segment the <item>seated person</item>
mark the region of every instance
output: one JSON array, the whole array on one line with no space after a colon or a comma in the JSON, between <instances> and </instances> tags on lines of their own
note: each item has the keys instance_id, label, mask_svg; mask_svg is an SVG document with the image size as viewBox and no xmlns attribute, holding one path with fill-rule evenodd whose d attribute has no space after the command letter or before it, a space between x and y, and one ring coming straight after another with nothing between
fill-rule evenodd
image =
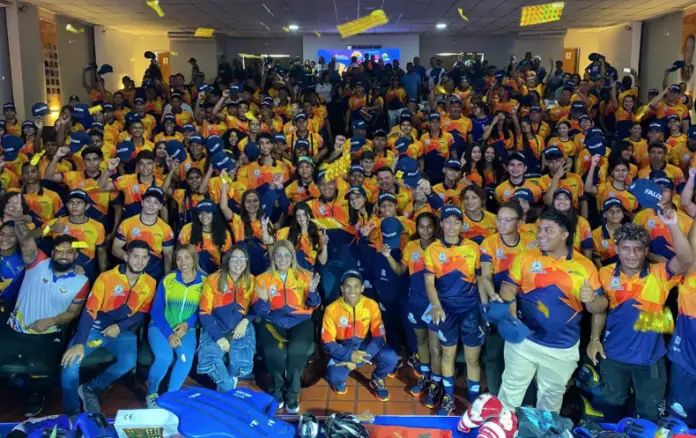
<instances>
[{"instance_id":1,"label":"seated person","mask_svg":"<svg viewBox=\"0 0 696 438\"><path fill-rule=\"evenodd\" d=\"M135 367L137 359L137 335L129 329L144 321L146 315L150 310L156 288L156 281L144 272L150 258L151 248L144 240L132 240L126 247L125 263L101 274L95 282L90 293L75 336L70 343L70 348L64 353L61 363L62 367L61 380L64 412L71 417L80 413L80 400L87 412L100 412L99 395L106 388ZM79 386L79 373L82 360L100 348L105 348L117 359L108 369L88 383Z\"/></svg>"},{"instance_id":2,"label":"seated person","mask_svg":"<svg viewBox=\"0 0 696 438\"><path fill-rule=\"evenodd\" d=\"M372 364L376 366L369 386L379 401L389 401L389 395L384 380L391 371L395 369L398 357L394 350L385 343L385 330L377 302L362 295L364 288L362 276L358 271L348 270L341 277L341 298L328 305L323 318L322 339L324 348L330 357L327 370L326 379L334 390L340 394L346 394L346 381L350 372L364 364Z\"/></svg>"}]
</instances>

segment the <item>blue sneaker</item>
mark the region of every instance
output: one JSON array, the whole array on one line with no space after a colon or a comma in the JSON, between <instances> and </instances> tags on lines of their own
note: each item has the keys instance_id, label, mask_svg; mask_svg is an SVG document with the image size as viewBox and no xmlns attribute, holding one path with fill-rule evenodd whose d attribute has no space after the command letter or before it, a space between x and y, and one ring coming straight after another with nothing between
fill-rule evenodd
<instances>
[{"instance_id":1,"label":"blue sneaker","mask_svg":"<svg viewBox=\"0 0 696 438\"><path fill-rule=\"evenodd\" d=\"M430 383L424 375L420 375L416 384L412 386L409 390L409 393L414 396L420 396L425 390L428 386L429 382Z\"/></svg>"},{"instance_id":2,"label":"blue sneaker","mask_svg":"<svg viewBox=\"0 0 696 438\"><path fill-rule=\"evenodd\" d=\"M387 389L383 379L373 378L370 382L370 388L377 399L381 401L385 402L389 400L389 393Z\"/></svg>"},{"instance_id":3,"label":"blue sneaker","mask_svg":"<svg viewBox=\"0 0 696 438\"><path fill-rule=\"evenodd\" d=\"M434 382L430 382L430 384L428 388L428 392L424 400L424 405L429 408L433 408L438 405L443 391L440 385Z\"/></svg>"},{"instance_id":4,"label":"blue sneaker","mask_svg":"<svg viewBox=\"0 0 696 438\"><path fill-rule=\"evenodd\" d=\"M438 416L449 416L454 409L455 405L453 395L445 394L442 399L442 401L438 410Z\"/></svg>"},{"instance_id":5,"label":"blue sneaker","mask_svg":"<svg viewBox=\"0 0 696 438\"><path fill-rule=\"evenodd\" d=\"M576 386L584 392L596 396L601 395L601 387L600 376L594 367L589 364L585 364L580 369L575 380Z\"/></svg>"},{"instance_id":6,"label":"blue sneaker","mask_svg":"<svg viewBox=\"0 0 696 438\"><path fill-rule=\"evenodd\" d=\"M345 383L335 386L332 386L332 388L337 394L342 395L346 394L347 392L347 387Z\"/></svg>"}]
</instances>

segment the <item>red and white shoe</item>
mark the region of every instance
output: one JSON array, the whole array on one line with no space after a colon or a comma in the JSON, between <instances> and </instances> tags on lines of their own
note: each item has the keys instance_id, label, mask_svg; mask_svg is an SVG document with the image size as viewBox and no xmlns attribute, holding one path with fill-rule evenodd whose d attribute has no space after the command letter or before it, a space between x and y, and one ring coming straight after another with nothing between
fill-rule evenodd
<instances>
[{"instance_id":1,"label":"red and white shoe","mask_svg":"<svg viewBox=\"0 0 696 438\"><path fill-rule=\"evenodd\" d=\"M515 412L508 408L504 408L500 416L486 422L478 431L477 438L513 438L517 436L518 428L518 421Z\"/></svg>"},{"instance_id":2,"label":"red and white shoe","mask_svg":"<svg viewBox=\"0 0 696 438\"><path fill-rule=\"evenodd\" d=\"M498 417L503 410L502 402L495 396L487 393L481 395L471 404L458 423L458 430L461 432L467 433L474 429L483 425L487 420Z\"/></svg>"}]
</instances>

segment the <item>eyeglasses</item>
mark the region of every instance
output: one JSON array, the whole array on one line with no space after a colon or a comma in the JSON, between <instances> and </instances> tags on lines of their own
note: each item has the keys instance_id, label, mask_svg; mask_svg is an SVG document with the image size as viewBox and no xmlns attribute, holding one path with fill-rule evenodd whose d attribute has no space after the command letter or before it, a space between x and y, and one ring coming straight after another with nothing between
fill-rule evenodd
<instances>
[{"instance_id":1,"label":"eyeglasses","mask_svg":"<svg viewBox=\"0 0 696 438\"><path fill-rule=\"evenodd\" d=\"M245 257L231 257L230 260L231 263L242 264L242 263L246 263L248 259Z\"/></svg>"},{"instance_id":2,"label":"eyeglasses","mask_svg":"<svg viewBox=\"0 0 696 438\"><path fill-rule=\"evenodd\" d=\"M520 218L516 217L504 217L498 216L496 219L497 222L506 224L511 222L516 221Z\"/></svg>"},{"instance_id":3,"label":"eyeglasses","mask_svg":"<svg viewBox=\"0 0 696 438\"><path fill-rule=\"evenodd\" d=\"M275 258L280 259L292 259L292 254L290 253L276 253L274 256Z\"/></svg>"}]
</instances>

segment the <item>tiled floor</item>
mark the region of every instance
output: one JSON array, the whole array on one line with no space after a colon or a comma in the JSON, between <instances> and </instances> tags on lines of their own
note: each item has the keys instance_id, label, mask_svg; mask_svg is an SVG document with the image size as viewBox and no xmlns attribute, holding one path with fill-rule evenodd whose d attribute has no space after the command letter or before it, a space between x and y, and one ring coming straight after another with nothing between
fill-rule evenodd
<instances>
[{"instance_id":1,"label":"tiled floor","mask_svg":"<svg viewBox=\"0 0 696 438\"><path fill-rule=\"evenodd\" d=\"M387 379L387 384L391 399L387 402L379 402L368 389L369 378L372 370L369 366L364 366L359 373L353 372L349 378L347 394L339 395L332 391L324 379L319 380L315 385L302 390L301 401L301 412L309 411L319 416L328 415L335 412L352 412L358 414L387 415L431 415L430 409L424 407L419 399L410 395L406 390L415 381L410 368L403 368L396 377ZM102 410L109 417L113 417L119 409L136 409L144 407L144 402L131 392L133 391L118 383L106 390L101 399ZM25 406L23 402L24 398L17 390L3 388L0 392L0 422L15 422L24 420ZM58 414L62 412L60 388L55 388L48 397L42 415ZM466 406L466 378L460 377L456 383L456 391L457 408L454 413L461 416ZM252 382L240 382L240 386L249 387L256 390L261 390ZM184 386L197 385L195 381L189 378Z\"/></svg>"}]
</instances>

